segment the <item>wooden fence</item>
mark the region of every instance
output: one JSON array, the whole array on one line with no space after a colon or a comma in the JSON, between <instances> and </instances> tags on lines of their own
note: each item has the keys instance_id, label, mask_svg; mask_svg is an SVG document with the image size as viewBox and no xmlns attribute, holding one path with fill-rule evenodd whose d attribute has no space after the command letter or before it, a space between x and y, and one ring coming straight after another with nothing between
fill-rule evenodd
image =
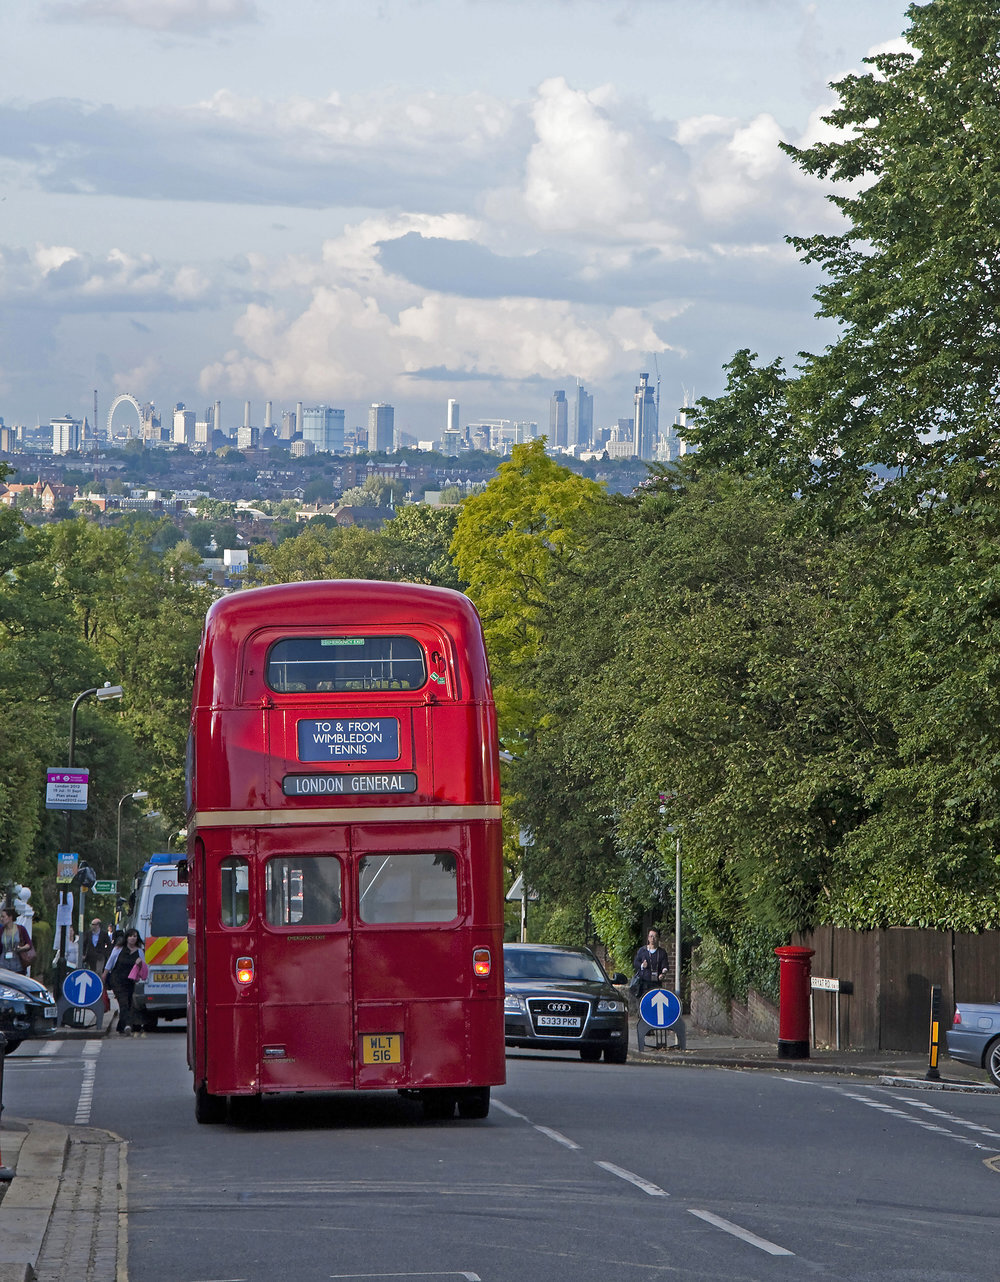
<instances>
[{"instance_id":1,"label":"wooden fence","mask_svg":"<svg viewBox=\"0 0 1000 1282\"><path fill-rule=\"evenodd\" d=\"M811 967L812 976L839 979L852 985L852 993L814 992L815 1037L817 1045L835 1045L837 1006L839 1002L841 1047L845 1049L917 1051L928 1048L931 985L940 985L942 1033L951 1023L955 1000L992 1002L1000 1000L1000 931L971 934L903 928L862 932L823 926L793 938L791 942L815 949Z\"/></svg>"}]
</instances>

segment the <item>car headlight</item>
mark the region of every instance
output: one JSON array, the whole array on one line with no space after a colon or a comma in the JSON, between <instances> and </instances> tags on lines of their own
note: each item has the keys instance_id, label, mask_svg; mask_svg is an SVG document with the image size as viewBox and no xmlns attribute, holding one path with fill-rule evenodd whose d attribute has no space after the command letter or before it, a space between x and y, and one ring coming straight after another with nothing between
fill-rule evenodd
<instances>
[{"instance_id":1,"label":"car headlight","mask_svg":"<svg viewBox=\"0 0 1000 1282\"><path fill-rule=\"evenodd\" d=\"M524 1012L526 1008L523 998L515 994L507 994L504 1000L504 1012Z\"/></svg>"},{"instance_id":2,"label":"car headlight","mask_svg":"<svg viewBox=\"0 0 1000 1282\"><path fill-rule=\"evenodd\" d=\"M0 985L0 1000L12 1000L25 1001L25 994L16 989L4 985Z\"/></svg>"},{"instance_id":3,"label":"car headlight","mask_svg":"<svg viewBox=\"0 0 1000 1282\"><path fill-rule=\"evenodd\" d=\"M599 999L597 1006L598 1013L611 1012L623 1012L625 1009L624 1001L612 999Z\"/></svg>"}]
</instances>

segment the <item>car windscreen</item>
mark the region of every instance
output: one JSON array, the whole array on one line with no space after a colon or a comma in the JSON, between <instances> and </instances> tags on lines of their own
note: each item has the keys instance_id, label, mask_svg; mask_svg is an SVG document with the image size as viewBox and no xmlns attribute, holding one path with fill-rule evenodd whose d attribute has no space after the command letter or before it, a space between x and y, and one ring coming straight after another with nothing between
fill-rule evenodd
<instances>
[{"instance_id":1,"label":"car windscreen","mask_svg":"<svg viewBox=\"0 0 1000 1282\"><path fill-rule=\"evenodd\" d=\"M606 977L595 959L581 954L556 952L543 953L504 946L504 976L513 979L529 979L606 982Z\"/></svg>"}]
</instances>

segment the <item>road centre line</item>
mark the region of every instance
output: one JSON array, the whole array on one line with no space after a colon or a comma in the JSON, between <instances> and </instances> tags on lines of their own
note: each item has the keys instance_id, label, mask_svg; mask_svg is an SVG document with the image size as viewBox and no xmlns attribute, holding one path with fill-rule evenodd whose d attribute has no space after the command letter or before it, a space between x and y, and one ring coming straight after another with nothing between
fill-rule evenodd
<instances>
[{"instance_id":1,"label":"road centre line","mask_svg":"<svg viewBox=\"0 0 1000 1282\"><path fill-rule=\"evenodd\" d=\"M526 1116L501 1101L494 1099L492 1102L492 1107L499 1110L510 1117L532 1124Z\"/></svg>"},{"instance_id":2,"label":"road centre line","mask_svg":"<svg viewBox=\"0 0 1000 1282\"><path fill-rule=\"evenodd\" d=\"M535 1130L572 1150L579 1150L581 1146L560 1133L550 1128L536 1124L532 1124Z\"/></svg>"},{"instance_id":3,"label":"road centre line","mask_svg":"<svg viewBox=\"0 0 1000 1282\"><path fill-rule=\"evenodd\" d=\"M662 1197L667 1197L670 1195L654 1184L650 1183L634 1173L609 1162L601 1161L596 1161L595 1165L608 1172L634 1185L651 1196Z\"/></svg>"},{"instance_id":4,"label":"road centre line","mask_svg":"<svg viewBox=\"0 0 1000 1282\"><path fill-rule=\"evenodd\" d=\"M773 1256L794 1256L794 1252L779 1246L741 1227L710 1212L692 1208L688 1208L690 1214Z\"/></svg>"},{"instance_id":5,"label":"road centre line","mask_svg":"<svg viewBox=\"0 0 1000 1282\"><path fill-rule=\"evenodd\" d=\"M509 1116L526 1123L540 1133L572 1150L581 1151L581 1146L560 1133L549 1128L532 1122L530 1118L499 1101L494 1099L493 1106ZM651 1196L664 1197L670 1196L665 1191L634 1173L609 1162L597 1161L594 1164L611 1174L632 1184Z\"/></svg>"}]
</instances>

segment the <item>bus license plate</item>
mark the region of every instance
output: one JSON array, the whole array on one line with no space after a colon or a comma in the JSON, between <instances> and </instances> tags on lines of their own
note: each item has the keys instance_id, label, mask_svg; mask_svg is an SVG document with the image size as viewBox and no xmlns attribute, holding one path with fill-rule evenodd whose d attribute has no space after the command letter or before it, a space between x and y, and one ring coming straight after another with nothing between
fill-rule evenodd
<instances>
[{"instance_id":1,"label":"bus license plate","mask_svg":"<svg viewBox=\"0 0 1000 1282\"><path fill-rule=\"evenodd\" d=\"M363 1050L362 1063L367 1064L401 1063L401 1034L363 1035Z\"/></svg>"},{"instance_id":2,"label":"bus license plate","mask_svg":"<svg viewBox=\"0 0 1000 1282\"><path fill-rule=\"evenodd\" d=\"M538 1017L537 1021L539 1026L547 1027L570 1028L579 1028L581 1024L580 1017L548 1016L543 1015Z\"/></svg>"}]
</instances>

